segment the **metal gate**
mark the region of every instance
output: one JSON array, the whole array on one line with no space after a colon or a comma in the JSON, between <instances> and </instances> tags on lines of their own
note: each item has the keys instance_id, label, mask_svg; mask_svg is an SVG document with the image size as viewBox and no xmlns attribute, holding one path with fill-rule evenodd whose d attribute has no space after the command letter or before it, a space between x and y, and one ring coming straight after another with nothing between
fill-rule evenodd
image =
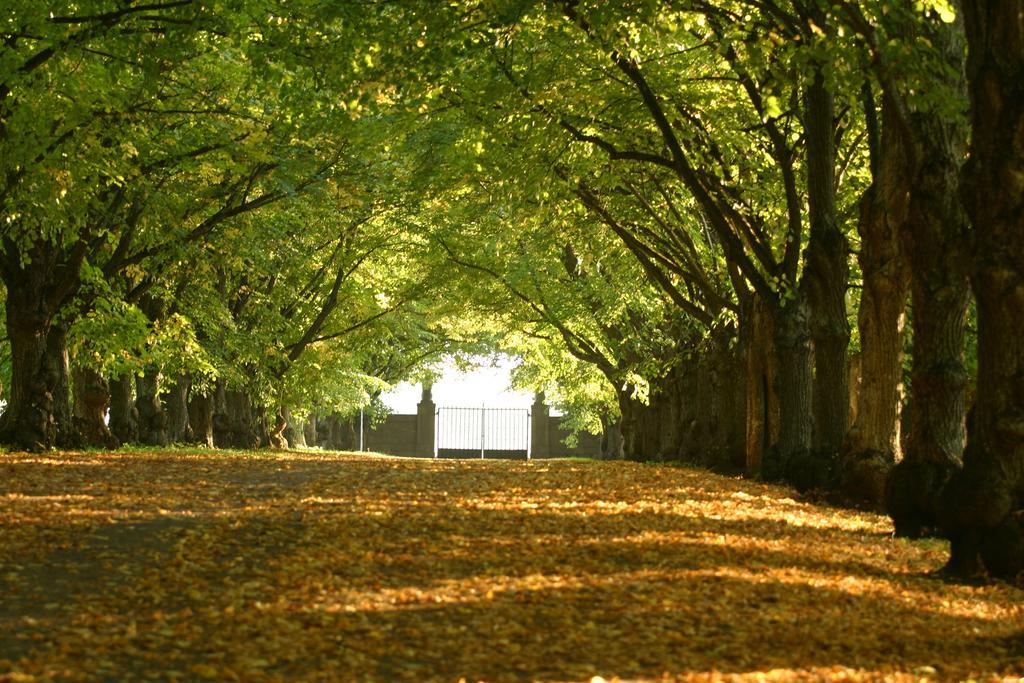
<instances>
[{"instance_id":1,"label":"metal gate","mask_svg":"<svg viewBox=\"0 0 1024 683\"><path fill-rule=\"evenodd\" d=\"M531 412L527 409L442 407L437 409L435 429L435 458L470 458L529 459Z\"/></svg>"}]
</instances>

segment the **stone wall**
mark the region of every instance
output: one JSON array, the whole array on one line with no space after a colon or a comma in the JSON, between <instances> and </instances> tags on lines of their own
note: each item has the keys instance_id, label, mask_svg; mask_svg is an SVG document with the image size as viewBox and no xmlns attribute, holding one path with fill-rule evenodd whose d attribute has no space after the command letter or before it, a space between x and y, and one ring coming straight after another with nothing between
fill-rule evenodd
<instances>
[{"instance_id":1,"label":"stone wall","mask_svg":"<svg viewBox=\"0 0 1024 683\"><path fill-rule=\"evenodd\" d=\"M363 450L401 456L418 457L434 457L436 407L432 400L430 388L426 386L416 414L390 414L381 425L371 429L368 424L363 427ZM602 436L583 433L577 435L578 446L570 448L562 442L570 433L559 427L560 418L551 416L540 394L531 411L531 457L538 459L568 457L584 457L601 458ZM523 458L523 451L488 451L488 459ZM476 457L469 451L464 454L450 450L445 457ZM359 448L358 437L354 447Z\"/></svg>"},{"instance_id":2,"label":"stone wall","mask_svg":"<svg viewBox=\"0 0 1024 683\"><path fill-rule=\"evenodd\" d=\"M365 450L393 455L410 456L416 456L418 415L391 414L387 416L386 421L372 429L365 427L364 432L363 446Z\"/></svg>"}]
</instances>

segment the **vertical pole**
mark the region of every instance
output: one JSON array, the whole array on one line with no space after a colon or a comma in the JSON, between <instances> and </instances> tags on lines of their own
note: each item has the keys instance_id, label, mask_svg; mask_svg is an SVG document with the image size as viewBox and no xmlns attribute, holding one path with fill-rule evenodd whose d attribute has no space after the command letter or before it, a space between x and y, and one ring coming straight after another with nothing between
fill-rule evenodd
<instances>
[{"instance_id":1,"label":"vertical pole","mask_svg":"<svg viewBox=\"0 0 1024 683\"><path fill-rule=\"evenodd\" d=\"M483 460L485 456L485 429L486 419L485 408L482 406L480 409L481 424L480 443L480 456Z\"/></svg>"},{"instance_id":2,"label":"vertical pole","mask_svg":"<svg viewBox=\"0 0 1024 683\"><path fill-rule=\"evenodd\" d=\"M530 432L530 428L532 424L532 414L529 408L525 412L525 426L524 433L526 436L526 457L527 461L531 460L532 453L531 450L532 445L531 440L529 437Z\"/></svg>"},{"instance_id":3,"label":"vertical pole","mask_svg":"<svg viewBox=\"0 0 1024 683\"><path fill-rule=\"evenodd\" d=\"M360 408L359 419L359 451L362 452L364 451L364 412L363 408Z\"/></svg>"}]
</instances>

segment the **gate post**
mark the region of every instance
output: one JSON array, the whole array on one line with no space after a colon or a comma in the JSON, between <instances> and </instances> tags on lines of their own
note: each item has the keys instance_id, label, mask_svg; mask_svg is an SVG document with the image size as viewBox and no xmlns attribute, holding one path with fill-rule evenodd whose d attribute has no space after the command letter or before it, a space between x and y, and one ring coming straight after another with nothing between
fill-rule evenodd
<instances>
[{"instance_id":1,"label":"gate post","mask_svg":"<svg viewBox=\"0 0 1024 683\"><path fill-rule=\"evenodd\" d=\"M530 457L534 459L546 458L550 457L550 431L549 407L545 404L543 392L537 392L535 396L535 400L531 410L530 443Z\"/></svg>"},{"instance_id":2,"label":"gate post","mask_svg":"<svg viewBox=\"0 0 1024 683\"><path fill-rule=\"evenodd\" d=\"M436 407L432 399L432 390L431 385L425 383L423 386L421 400L417 407L416 435L415 454L418 457L434 458L436 414Z\"/></svg>"}]
</instances>

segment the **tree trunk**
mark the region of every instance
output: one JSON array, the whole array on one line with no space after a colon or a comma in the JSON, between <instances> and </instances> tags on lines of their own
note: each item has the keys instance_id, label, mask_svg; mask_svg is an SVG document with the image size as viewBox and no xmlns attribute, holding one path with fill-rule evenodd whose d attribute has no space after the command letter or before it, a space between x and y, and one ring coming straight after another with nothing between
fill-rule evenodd
<instances>
[{"instance_id":1,"label":"tree trunk","mask_svg":"<svg viewBox=\"0 0 1024 683\"><path fill-rule=\"evenodd\" d=\"M258 448L270 448L274 447L272 440L272 433L269 425L266 405L254 402L249 398L253 419L253 426L257 440Z\"/></svg>"},{"instance_id":2,"label":"tree trunk","mask_svg":"<svg viewBox=\"0 0 1024 683\"><path fill-rule=\"evenodd\" d=\"M715 388L713 382L712 360L706 348L702 348L696 356L693 375L694 383L691 389L692 402L694 403L689 435L691 443L691 461L706 467L713 467L715 460L714 445L713 441L715 416Z\"/></svg>"},{"instance_id":3,"label":"tree trunk","mask_svg":"<svg viewBox=\"0 0 1024 683\"><path fill-rule=\"evenodd\" d=\"M327 443L327 447L331 450L339 451L346 450L346 445L350 440L346 439L346 422L338 413L331 413L327 419L328 434Z\"/></svg>"},{"instance_id":4,"label":"tree trunk","mask_svg":"<svg viewBox=\"0 0 1024 683\"><path fill-rule=\"evenodd\" d=\"M162 376L158 368L151 366L146 368L144 374L136 378L136 403L139 419L139 442L145 445L156 446L166 446L168 442L168 417L163 407L160 396Z\"/></svg>"},{"instance_id":5,"label":"tree trunk","mask_svg":"<svg viewBox=\"0 0 1024 683\"><path fill-rule=\"evenodd\" d=\"M790 478L802 478L807 474L799 471L806 465L811 453L813 430L813 413L812 390L813 360L806 306L799 296L788 300L784 308L773 310L773 344L777 361L776 388L779 404L779 437L771 450L771 458L767 458L762 467L763 475L769 479Z\"/></svg>"},{"instance_id":6,"label":"tree trunk","mask_svg":"<svg viewBox=\"0 0 1024 683\"><path fill-rule=\"evenodd\" d=\"M214 409L215 401L213 392L201 393L193 388L190 394L188 404L188 419L193 441L210 448L214 448Z\"/></svg>"},{"instance_id":7,"label":"tree trunk","mask_svg":"<svg viewBox=\"0 0 1024 683\"><path fill-rule=\"evenodd\" d=\"M194 441L194 437L189 418L188 399L191 384L191 380L188 374L183 373L168 384L164 400L167 423L167 438L169 443L190 443Z\"/></svg>"},{"instance_id":8,"label":"tree trunk","mask_svg":"<svg viewBox=\"0 0 1024 683\"><path fill-rule=\"evenodd\" d=\"M698 410L700 399L700 386L697 380L698 372L698 362L695 356L684 354L676 369L677 377L678 410L676 418L678 422L678 441L676 449L677 457L685 462L696 462L700 455L701 446L698 442L697 432Z\"/></svg>"},{"instance_id":9,"label":"tree trunk","mask_svg":"<svg viewBox=\"0 0 1024 683\"><path fill-rule=\"evenodd\" d=\"M139 437L138 412L134 401L133 380L132 375L121 375L110 382L111 395L110 414L110 428L113 435L123 444L138 443Z\"/></svg>"},{"instance_id":10,"label":"tree trunk","mask_svg":"<svg viewBox=\"0 0 1024 683\"><path fill-rule=\"evenodd\" d=\"M744 374L742 364L733 345L733 330L729 328L717 332L714 339L714 349L713 384L715 388L715 427L714 446L718 454L717 460L724 471L742 471L745 461L744 437L745 433L745 395L743 389Z\"/></svg>"},{"instance_id":11,"label":"tree trunk","mask_svg":"<svg viewBox=\"0 0 1024 683\"><path fill-rule=\"evenodd\" d=\"M303 428L305 443L308 447L313 448L318 447L318 440L317 417L311 414L308 417Z\"/></svg>"},{"instance_id":12,"label":"tree trunk","mask_svg":"<svg viewBox=\"0 0 1024 683\"><path fill-rule=\"evenodd\" d=\"M53 395L53 412L56 424L56 445L61 448L69 449L82 447L82 442L75 425L71 401L71 378L66 325L55 323L50 326L47 336L46 353L43 359L47 374L50 378Z\"/></svg>"},{"instance_id":13,"label":"tree trunk","mask_svg":"<svg viewBox=\"0 0 1024 683\"><path fill-rule=\"evenodd\" d=\"M286 409L279 409L275 414L273 427L268 429L268 444L270 448L282 450L289 448L290 442L285 436L285 431L288 426L288 419L286 413Z\"/></svg>"},{"instance_id":14,"label":"tree trunk","mask_svg":"<svg viewBox=\"0 0 1024 683\"><path fill-rule=\"evenodd\" d=\"M231 448L247 450L257 449L260 445L261 437L257 417L254 413L252 403L247 393L242 390L230 390L222 388L216 404L214 418L214 440L217 448Z\"/></svg>"},{"instance_id":15,"label":"tree trunk","mask_svg":"<svg viewBox=\"0 0 1024 683\"><path fill-rule=\"evenodd\" d=\"M633 397L630 389L617 391L621 418L619 424L619 428L622 438L623 459L637 461L643 459L641 433L642 425L641 416L642 404Z\"/></svg>"},{"instance_id":16,"label":"tree trunk","mask_svg":"<svg viewBox=\"0 0 1024 683\"><path fill-rule=\"evenodd\" d=\"M685 366L689 363L688 359L681 359L661 383L661 390L664 396L662 413L659 427L660 431L659 438L660 448L659 459L665 461L675 460L679 459L682 445L682 428L683 398Z\"/></svg>"},{"instance_id":17,"label":"tree trunk","mask_svg":"<svg viewBox=\"0 0 1024 683\"><path fill-rule=\"evenodd\" d=\"M315 421L316 435L315 440L319 447L325 450L332 450L331 439L331 415L328 414L319 418Z\"/></svg>"},{"instance_id":18,"label":"tree trunk","mask_svg":"<svg viewBox=\"0 0 1024 683\"><path fill-rule=\"evenodd\" d=\"M758 298L753 298L744 306L740 320L740 335L741 351L744 357L745 417L745 468L748 475L756 476L761 474L762 462L768 449L778 438L778 401L776 391L776 355L773 345L772 317L766 305Z\"/></svg>"},{"instance_id":19,"label":"tree trunk","mask_svg":"<svg viewBox=\"0 0 1024 683\"><path fill-rule=\"evenodd\" d=\"M92 368L76 367L73 373L74 395L74 408L73 413L77 431L84 446L110 449L117 448L119 444L118 440L111 432L106 422L107 412L111 404L111 396L110 387L106 379Z\"/></svg>"},{"instance_id":20,"label":"tree trunk","mask_svg":"<svg viewBox=\"0 0 1024 683\"><path fill-rule=\"evenodd\" d=\"M966 312L969 300L966 247L968 220L959 196L959 171L966 144L966 130L959 118L932 111L911 114L914 168L907 219L901 242L911 266L913 357L905 453L904 458L893 470L886 485L886 508L893 519L897 535L914 536L935 531L939 525L940 492L951 474L959 468L964 442L967 373L964 366L964 343ZM962 36L957 25L941 29L932 40L946 57L956 80L944 84L952 93L962 89Z\"/></svg>"},{"instance_id":21,"label":"tree trunk","mask_svg":"<svg viewBox=\"0 0 1024 683\"><path fill-rule=\"evenodd\" d=\"M835 200L834 102L819 66L804 93L809 215L809 235L801 286L805 290L814 355L813 404L813 447L821 457L832 457L838 454L847 432L848 400L846 356L850 338L845 299L848 277L848 242L838 222Z\"/></svg>"},{"instance_id":22,"label":"tree trunk","mask_svg":"<svg viewBox=\"0 0 1024 683\"><path fill-rule=\"evenodd\" d=\"M665 397L660 393L654 393L648 397L648 404L639 404L637 416L638 428L638 449L641 460L656 460L661 450L659 420Z\"/></svg>"},{"instance_id":23,"label":"tree trunk","mask_svg":"<svg viewBox=\"0 0 1024 683\"><path fill-rule=\"evenodd\" d=\"M32 309L37 308L30 299L31 292L9 288L6 306L6 327L12 355L12 374L10 391L0 425L0 441L31 451L46 450L56 445L56 417L54 413L54 390L51 378L47 376L45 360L47 335L50 323L46 314Z\"/></svg>"},{"instance_id":24,"label":"tree trunk","mask_svg":"<svg viewBox=\"0 0 1024 683\"><path fill-rule=\"evenodd\" d=\"M11 349L11 382L6 407L0 419L0 442L31 451L38 451L73 442L65 332L63 328L53 331L54 318L78 287L78 261L65 259L58 249L43 241L32 246L25 261L12 243L5 242L0 257L0 269L6 289L6 330Z\"/></svg>"},{"instance_id":25,"label":"tree trunk","mask_svg":"<svg viewBox=\"0 0 1024 683\"><path fill-rule=\"evenodd\" d=\"M1024 0L1006 0L996 3L979 0L965 0L963 6L969 50L968 66L972 113L970 158L963 170L963 198L975 227L976 249L971 278L977 300L979 359L976 401L972 411L963 471L955 475L944 497L945 509L944 526L952 542L948 570L964 575L979 569L979 555L988 573L1011 580L1024 572L1024 533L1018 512L1024 502L1024 246L1024 23Z\"/></svg>"},{"instance_id":26,"label":"tree trunk","mask_svg":"<svg viewBox=\"0 0 1024 683\"><path fill-rule=\"evenodd\" d=\"M284 436L293 447L306 447L307 445L305 437L303 421L295 417L286 406L282 410L288 424L284 432Z\"/></svg>"},{"instance_id":27,"label":"tree trunk","mask_svg":"<svg viewBox=\"0 0 1024 683\"><path fill-rule=\"evenodd\" d=\"M605 420L602 442L602 458L609 460L624 460L624 439L622 433L621 424L622 418L620 416Z\"/></svg>"},{"instance_id":28,"label":"tree trunk","mask_svg":"<svg viewBox=\"0 0 1024 683\"><path fill-rule=\"evenodd\" d=\"M881 506L885 495L885 482L900 452L899 428L903 351L902 327L910 279L909 263L901 248L900 238L907 216L909 193L908 181L910 160L890 98L882 103L882 127L878 147L873 152L873 182L861 199L858 229L861 240L861 249L858 258L863 276L858 322L861 346L858 388L854 420L843 447L841 488L848 497Z\"/></svg>"}]
</instances>

